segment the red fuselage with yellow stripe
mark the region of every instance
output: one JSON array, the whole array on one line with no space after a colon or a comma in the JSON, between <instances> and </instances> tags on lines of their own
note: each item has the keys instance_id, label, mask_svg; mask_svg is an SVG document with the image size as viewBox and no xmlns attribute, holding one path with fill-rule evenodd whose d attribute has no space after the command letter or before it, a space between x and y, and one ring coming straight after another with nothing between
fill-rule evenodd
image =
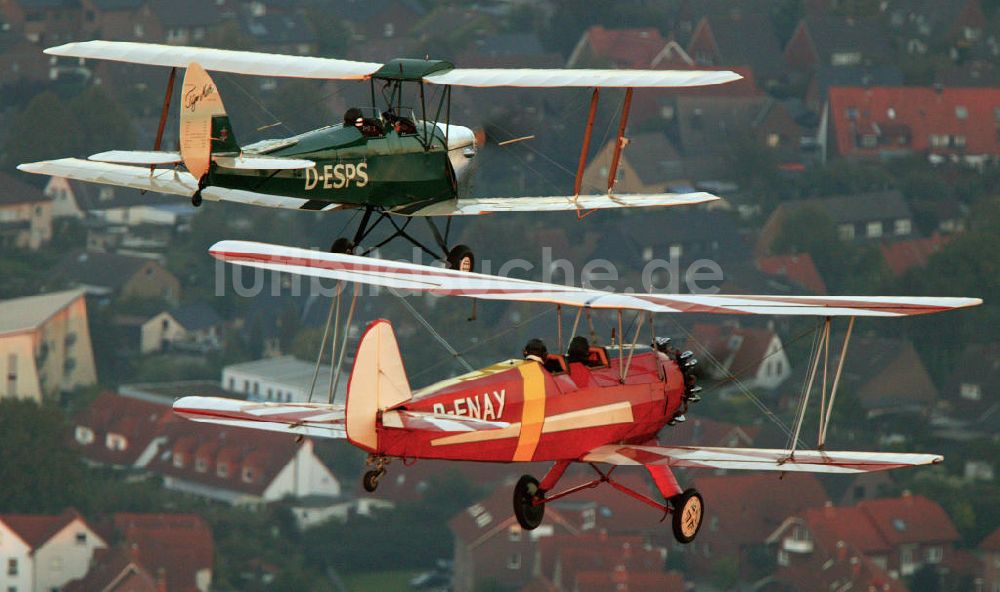
<instances>
[{"instance_id":1,"label":"red fuselage with yellow stripe","mask_svg":"<svg viewBox=\"0 0 1000 592\"><path fill-rule=\"evenodd\" d=\"M377 424L379 454L392 457L448 459L497 462L575 460L601 445L616 443L646 443L681 409L685 391L685 380L677 362L663 353L651 352L635 353L629 364L627 356L612 359L603 367L587 367L574 362L563 372L553 373L534 360L511 360L433 385L414 393L414 397L398 407L385 411ZM438 428L407 416L407 411L472 418L509 424L495 429L444 433ZM628 365L625 380L621 378L623 365Z\"/></svg>"}]
</instances>

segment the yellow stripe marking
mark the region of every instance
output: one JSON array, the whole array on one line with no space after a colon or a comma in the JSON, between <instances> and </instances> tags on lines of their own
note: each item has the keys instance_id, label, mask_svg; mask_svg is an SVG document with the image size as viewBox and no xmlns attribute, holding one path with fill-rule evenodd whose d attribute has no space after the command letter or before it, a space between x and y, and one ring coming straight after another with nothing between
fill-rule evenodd
<instances>
[{"instance_id":1,"label":"yellow stripe marking","mask_svg":"<svg viewBox=\"0 0 1000 592\"><path fill-rule=\"evenodd\" d=\"M532 459L542 433L545 416L545 379L543 367L537 363L530 363L517 367L523 378L523 401L520 433L517 448L512 459L514 461L528 461Z\"/></svg>"}]
</instances>

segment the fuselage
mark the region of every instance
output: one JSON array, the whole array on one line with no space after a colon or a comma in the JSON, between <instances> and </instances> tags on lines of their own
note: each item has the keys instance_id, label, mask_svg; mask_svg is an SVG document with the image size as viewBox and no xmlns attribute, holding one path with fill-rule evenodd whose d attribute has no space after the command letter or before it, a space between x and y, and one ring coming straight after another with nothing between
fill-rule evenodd
<instances>
[{"instance_id":1,"label":"fuselage","mask_svg":"<svg viewBox=\"0 0 1000 592\"><path fill-rule=\"evenodd\" d=\"M511 360L427 387L396 409L471 417L510 424L506 427L444 435L439 431L387 425L380 420L377 425L380 455L409 458L458 459L496 462L576 460L598 446L615 443L644 443L650 441L681 407L685 393L685 379L676 362L661 352L644 352L633 355L624 384L620 379L621 365L628 361L614 358L607 367L574 369L567 373L551 373L536 361Z\"/></svg>"},{"instance_id":2,"label":"fuselage","mask_svg":"<svg viewBox=\"0 0 1000 592\"><path fill-rule=\"evenodd\" d=\"M469 128L415 120L409 132L397 130L381 120L374 120L373 127L378 131L367 135L355 127L338 124L289 138L263 141L243 148L245 154L312 160L316 166L305 169L276 171L236 170L213 167L209 174L209 185L276 195L304 198L310 200L308 209L321 209L331 203L359 206L371 205L387 208L421 207L437 202L455 199L469 172L475 151L475 136Z\"/></svg>"}]
</instances>

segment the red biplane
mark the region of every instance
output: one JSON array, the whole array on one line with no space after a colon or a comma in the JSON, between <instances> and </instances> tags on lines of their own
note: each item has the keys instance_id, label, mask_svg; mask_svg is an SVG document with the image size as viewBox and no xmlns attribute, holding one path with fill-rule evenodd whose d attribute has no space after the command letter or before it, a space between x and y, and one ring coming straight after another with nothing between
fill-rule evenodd
<instances>
[{"instance_id":1,"label":"red biplane","mask_svg":"<svg viewBox=\"0 0 1000 592\"><path fill-rule=\"evenodd\" d=\"M695 490L680 487L670 467L852 473L936 463L943 457L931 454L826 451L823 446L842 366L838 366L828 391L824 372L818 450L797 450L805 408L803 404L789 449L666 447L656 444L658 431L683 419L689 405L701 399L692 372L696 360L653 335L653 313L693 313L809 315L825 318L810 378L808 396L824 346L828 355L831 316L851 316L841 361L855 316L893 317L931 313L981 304L975 298L769 296L622 294L303 249L237 241L221 241L210 250L217 259L240 265L424 293L498 300L536 302L617 311L620 328L623 310L640 312L631 344L623 343L621 328L615 346L590 348L582 360L570 363L561 355L549 355L547 360L513 359L412 391L391 325L383 319L372 322L360 340L343 405L315 403L260 403L196 396L181 398L173 405L176 413L193 420L281 431L295 435L345 438L368 453L371 469L364 475L364 487L373 492L390 459L440 459L499 462L553 462L541 482L525 474L514 488L513 510L522 528L533 529L541 523L546 503L604 482L666 514L671 513L674 535L683 544L695 539L704 514L703 500ZM616 482L612 473L617 465L643 465L650 473L663 502ZM597 472L594 480L557 492L557 484L571 463L587 463ZM636 345L644 324L653 338L651 348Z\"/></svg>"}]
</instances>

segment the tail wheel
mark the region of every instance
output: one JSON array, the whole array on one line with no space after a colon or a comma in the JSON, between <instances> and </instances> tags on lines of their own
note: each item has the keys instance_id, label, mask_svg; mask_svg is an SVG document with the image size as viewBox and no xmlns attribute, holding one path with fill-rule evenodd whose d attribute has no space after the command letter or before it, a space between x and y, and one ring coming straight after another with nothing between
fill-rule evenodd
<instances>
[{"instance_id":1,"label":"tail wheel","mask_svg":"<svg viewBox=\"0 0 1000 592\"><path fill-rule=\"evenodd\" d=\"M694 540L702 524L704 516L704 503L701 495L693 487L670 499L672 510L672 529L676 540L683 544L688 544Z\"/></svg>"},{"instance_id":2,"label":"tail wheel","mask_svg":"<svg viewBox=\"0 0 1000 592\"><path fill-rule=\"evenodd\" d=\"M539 488L539 482L530 475L525 475L520 478L515 486L513 494L513 507L515 516L521 527L525 530L532 530L538 527L543 520L545 508L544 503L534 504L533 501L543 499L543 495Z\"/></svg>"},{"instance_id":3,"label":"tail wheel","mask_svg":"<svg viewBox=\"0 0 1000 592\"><path fill-rule=\"evenodd\" d=\"M330 252L338 254L354 254L355 245L349 238L342 237L335 240L330 247Z\"/></svg>"},{"instance_id":4,"label":"tail wheel","mask_svg":"<svg viewBox=\"0 0 1000 592\"><path fill-rule=\"evenodd\" d=\"M448 268L468 272L474 271L475 259L474 254L468 246L464 245L457 245L449 251L447 258Z\"/></svg>"},{"instance_id":5,"label":"tail wheel","mask_svg":"<svg viewBox=\"0 0 1000 592\"><path fill-rule=\"evenodd\" d=\"M375 492L378 486L380 479L385 472L384 468L377 470L371 470L364 473L362 481L363 488L370 493Z\"/></svg>"},{"instance_id":6,"label":"tail wheel","mask_svg":"<svg viewBox=\"0 0 1000 592\"><path fill-rule=\"evenodd\" d=\"M194 207L200 207L203 200L200 187L191 197L191 202Z\"/></svg>"}]
</instances>

